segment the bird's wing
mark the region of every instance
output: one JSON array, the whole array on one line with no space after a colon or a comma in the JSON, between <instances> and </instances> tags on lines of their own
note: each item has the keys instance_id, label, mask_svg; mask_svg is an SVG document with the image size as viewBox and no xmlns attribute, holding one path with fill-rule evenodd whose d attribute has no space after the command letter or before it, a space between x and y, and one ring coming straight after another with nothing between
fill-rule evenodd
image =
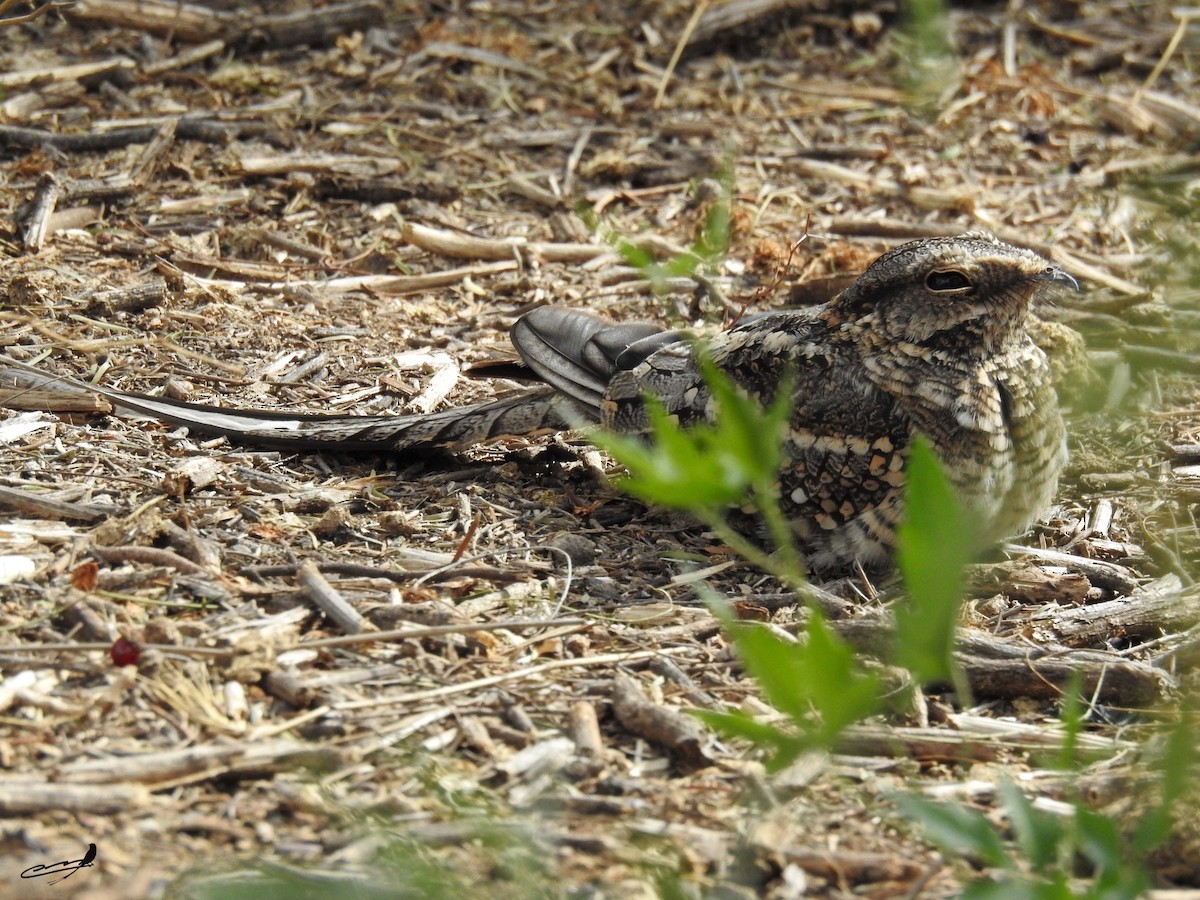
<instances>
[{"instance_id":1,"label":"bird's wing","mask_svg":"<svg viewBox=\"0 0 1200 900\"><path fill-rule=\"evenodd\" d=\"M601 420L601 406L610 383L618 373L635 367L663 346L680 343L684 335L647 323L614 324L587 313L553 307L541 307L528 313L516 322L511 333L512 342L526 363L541 379L572 400L586 418L595 421Z\"/></svg>"}]
</instances>

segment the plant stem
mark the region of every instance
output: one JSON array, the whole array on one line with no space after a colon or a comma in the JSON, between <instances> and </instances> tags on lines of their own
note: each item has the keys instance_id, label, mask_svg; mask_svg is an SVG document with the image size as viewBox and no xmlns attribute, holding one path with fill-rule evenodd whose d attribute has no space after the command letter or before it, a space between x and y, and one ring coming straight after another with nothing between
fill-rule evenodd
<instances>
[{"instance_id":1,"label":"plant stem","mask_svg":"<svg viewBox=\"0 0 1200 900\"><path fill-rule=\"evenodd\" d=\"M754 484L753 491L755 502L765 522L773 543L776 548L778 561L771 571L791 586L798 585L803 586L806 582L803 560L796 546L793 533L787 519L783 515L779 502L777 481Z\"/></svg>"},{"instance_id":2,"label":"plant stem","mask_svg":"<svg viewBox=\"0 0 1200 900\"><path fill-rule=\"evenodd\" d=\"M725 543L738 554L755 566L776 576L790 589L799 593L807 584L794 566L780 564L772 554L768 553L743 536L727 523L720 512L704 511L700 518L715 532L719 539Z\"/></svg>"}]
</instances>

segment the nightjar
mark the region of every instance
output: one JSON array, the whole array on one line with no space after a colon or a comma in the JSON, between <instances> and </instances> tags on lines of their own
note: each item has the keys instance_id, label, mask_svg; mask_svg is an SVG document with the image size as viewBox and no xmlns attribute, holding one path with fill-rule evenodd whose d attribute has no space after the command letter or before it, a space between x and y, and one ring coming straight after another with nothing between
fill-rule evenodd
<instances>
[{"instance_id":1,"label":"nightjar","mask_svg":"<svg viewBox=\"0 0 1200 900\"><path fill-rule=\"evenodd\" d=\"M711 416L712 401L696 359L701 351L749 394L768 404L782 383L794 385L778 495L811 571L826 574L853 568L883 571L891 565L903 503L906 460L915 436L926 436L975 518L996 538L1027 528L1050 504L1066 457L1065 434L1047 359L1025 330L1032 302L1046 287L1077 284L1058 266L980 231L911 242L887 252L836 298L816 307L767 313L699 339L651 324L612 324L585 312L549 307L535 309L516 321L510 337L526 365L545 385L488 403L414 416L312 415L225 409L87 386L129 411L245 442L308 448L410 450L426 447L458 448L498 437L566 428L584 419L629 434L648 426L646 398L653 395L684 424Z\"/></svg>"}]
</instances>

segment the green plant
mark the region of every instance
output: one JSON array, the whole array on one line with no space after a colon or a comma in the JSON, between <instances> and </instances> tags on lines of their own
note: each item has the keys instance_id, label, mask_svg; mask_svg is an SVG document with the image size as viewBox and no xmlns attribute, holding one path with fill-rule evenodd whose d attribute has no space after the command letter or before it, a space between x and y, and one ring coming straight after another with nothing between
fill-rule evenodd
<instances>
[{"instance_id":1,"label":"green plant","mask_svg":"<svg viewBox=\"0 0 1200 900\"><path fill-rule=\"evenodd\" d=\"M797 591L804 587L803 564L777 497L776 480L782 461L782 444L790 407L790 386L786 383L778 390L775 401L765 410L702 357L701 367L713 400L713 421L682 429L653 398L648 398L650 429L646 438L599 432L593 438L628 470L617 482L628 493L670 508L683 510L701 520L732 548ZM881 705L879 679L865 670L849 646L831 629L817 609L810 609L804 640L794 644L757 624L738 621L726 602L710 592L709 605L725 625L745 666L762 688L768 701L788 716L788 728L763 723L741 712L695 711L698 717L726 735L746 738L771 750L770 768L780 768L811 748L832 746L844 728L877 711ZM749 499L760 513L777 550L770 555L730 525L726 510Z\"/></svg>"},{"instance_id":2,"label":"green plant","mask_svg":"<svg viewBox=\"0 0 1200 900\"><path fill-rule=\"evenodd\" d=\"M803 585L803 566L776 496L775 482L782 462L782 443L790 409L791 390L787 383L781 386L772 405L765 410L701 356L700 362L716 413L712 421L682 428L654 397L646 398L650 427L646 438L599 431L592 435L594 441L622 464L629 474L616 480L620 488L640 498L665 507L686 511L713 529L721 539L741 555L795 587ZM728 524L727 509L748 499L760 510L776 549L775 558Z\"/></svg>"},{"instance_id":3,"label":"green plant","mask_svg":"<svg viewBox=\"0 0 1200 900\"><path fill-rule=\"evenodd\" d=\"M906 0L901 5L900 27L896 31L894 37L896 44L895 64L898 80L908 94L912 106L921 111L935 112L957 88L959 83L958 66L953 48L947 6L944 0Z\"/></svg>"},{"instance_id":4,"label":"green plant","mask_svg":"<svg viewBox=\"0 0 1200 900\"><path fill-rule=\"evenodd\" d=\"M906 515L898 533L897 563L906 588L906 597L895 605L896 631L903 638L896 642L895 663L909 670L920 684L951 681L962 703L969 703L969 690L953 655L956 627L963 594L965 566L971 562L977 549L971 525L953 488L928 443L921 438L912 445L907 465Z\"/></svg>"},{"instance_id":5,"label":"green plant","mask_svg":"<svg viewBox=\"0 0 1200 900\"><path fill-rule=\"evenodd\" d=\"M768 770L781 769L809 750L832 748L845 728L877 712L882 704L880 679L875 673L867 672L850 647L833 631L818 610L811 610L802 643L791 643L757 624L738 621L726 603L710 600L710 606L725 625L749 674L758 682L767 701L788 717L789 728L761 722L747 714L735 711L696 710L694 714L708 725L727 736L744 738L771 751L767 763Z\"/></svg>"},{"instance_id":6,"label":"green plant","mask_svg":"<svg viewBox=\"0 0 1200 900\"><path fill-rule=\"evenodd\" d=\"M692 278L707 284L706 274L715 271L728 252L730 241L732 182L732 161L729 161L719 177L720 194L709 206L704 222L690 248L660 262L646 245L616 232L597 217L587 205L576 206L576 212L588 227L620 253L628 265L640 271L647 279L656 295L666 293L671 279Z\"/></svg>"},{"instance_id":7,"label":"green plant","mask_svg":"<svg viewBox=\"0 0 1200 900\"><path fill-rule=\"evenodd\" d=\"M703 358L700 364L713 399L713 420L682 429L653 398L648 398L650 429L645 438L598 432L594 440L623 465L629 473L617 481L623 490L657 504L685 511L707 524L730 547L798 592L804 587L803 563L776 496L776 477L783 460L782 442L789 411L790 385L781 386L771 407L764 409ZM807 749L832 746L844 728L882 709L881 686L814 607L808 611L809 621L802 641L794 644L753 623L738 622L725 602L710 596L710 606L726 626L742 660L773 705L789 717L789 729L766 725L738 712L698 713L708 724L729 735L743 736L772 749L769 766L782 766ZM900 563L910 588L907 600L897 607L898 626L905 639L898 641L897 661L911 670L920 683L953 680L967 696L952 661L954 633L962 591L962 569L975 549L963 511L932 450L920 439L911 448L909 471L911 512L901 530L902 550ZM777 549L770 555L728 522L727 510L749 500L758 511Z\"/></svg>"},{"instance_id":8,"label":"green plant","mask_svg":"<svg viewBox=\"0 0 1200 900\"><path fill-rule=\"evenodd\" d=\"M1131 826L1123 828L1121 818L1092 810L1076 799L1068 815L1038 809L1020 789L1008 780L998 786L999 807L1008 820L1011 839L1006 839L1003 829L979 812L955 803L939 803L909 793L893 798L899 809L948 855L991 870L970 880L962 896L971 900L997 897L1039 900L1062 898L1088 898L1092 900L1132 900L1151 887L1150 853L1169 839L1178 802L1186 795L1196 757L1197 726L1195 712L1185 703L1166 733L1150 767L1157 775L1158 796L1153 798Z\"/></svg>"},{"instance_id":9,"label":"green plant","mask_svg":"<svg viewBox=\"0 0 1200 900\"><path fill-rule=\"evenodd\" d=\"M980 812L961 804L934 802L911 793L895 796L895 805L950 856L989 870L981 876L966 874L966 898L1133 898L1151 884L1147 855L1170 835L1175 800L1185 791L1197 736L1192 713L1187 711L1167 734L1160 754L1161 796L1141 815L1131 833L1121 830L1120 820L1075 803L1067 816L1037 808L1015 784L1004 782L998 787L998 805L1010 824L1011 835ZM788 408L783 398L764 411L707 362L704 375L715 400L713 421L684 429L652 401L648 439L601 434L597 441L629 469L621 487L647 500L692 513L752 561L798 590L802 585L800 562L772 490ZM725 626L745 666L771 704L787 717L784 726L762 722L738 711L696 711L697 716L724 735L746 739L766 751L768 769L778 769L810 749L834 747L844 728L884 708L880 679L862 664L815 608L810 610L805 632L795 644L757 623L739 621L724 600L709 596L710 606ZM965 514L933 451L920 439L911 447L907 470L906 519L900 531L898 560L907 596L896 604L896 663L908 668L917 683L952 682L964 702L969 695L952 657L965 568L977 548ZM726 508L752 498L784 552L767 553L732 529L725 517ZM1083 728L1083 708L1077 686L1064 702L1064 739L1056 761L1068 772L1079 772L1078 736Z\"/></svg>"}]
</instances>

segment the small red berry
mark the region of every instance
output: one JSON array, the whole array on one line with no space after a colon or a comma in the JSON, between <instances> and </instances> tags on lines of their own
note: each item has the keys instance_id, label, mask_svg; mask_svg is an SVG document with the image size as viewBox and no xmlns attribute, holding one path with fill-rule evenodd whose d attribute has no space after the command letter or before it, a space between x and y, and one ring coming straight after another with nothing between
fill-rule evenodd
<instances>
[{"instance_id":1,"label":"small red berry","mask_svg":"<svg viewBox=\"0 0 1200 900\"><path fill-rule=\"evenodd\" d=\"M115 666L121 666L136 665L139 659L141 649L139 645L121 636L110 646L110 656Z\"/></svg>"}]
</instances>

